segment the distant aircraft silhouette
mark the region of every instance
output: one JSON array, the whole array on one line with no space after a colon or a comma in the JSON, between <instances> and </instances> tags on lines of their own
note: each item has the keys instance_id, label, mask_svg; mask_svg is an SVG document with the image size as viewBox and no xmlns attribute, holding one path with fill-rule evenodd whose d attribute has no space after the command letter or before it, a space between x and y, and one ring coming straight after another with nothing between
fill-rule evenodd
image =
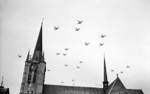
<instances>
[{"instance_id":1,"label":"distant aircraft silhouette","mask_svg":"<svg viewBox=\"0 0 150 94\"><path fill-rule=\"evenodd\" d=\"M83 61L80 61L80 63L83 63Z\"/></svg>"},{"instance_id":2,"label":"distant aircraft silhouette","mask_svg":"<svg viewBox=\"0 0 150 94\"><path fill-rule=\"evenodd\" d=\"M57 53L57 55L60 55L60 53Z\"/></svg>"},{"instance_id":3,"label":"distant aircraft silhouette","mask_svg":"<svg viewBox=\"0 0 150 94\"><path fill-rule=\"evenodd\" d=\"M75 85L74 83L73 85Z\"/></svg>"},{"instance_id":4,"label":"distant aircraft silhouette","mask_svg":"<svg viewBox=\"0 0 150 94\"><path fill-rule=\"evenodd\" d=\"M61 83L65 83L63 82L61 81Z\"/></svg>"},{"instance_id":5,"label":"distant aircraft silhouette","mask_svg":"<svg viewBox=\"0 0 150 94\"><path fill-rule=\"evenodd\" d=\"M100 43L99 46L103 46L104 44L105 43Z\"/></svg>"},{"instance_id":6,"label":"distant aircraft silhouette","mask_svg":"<svg viewBox=\"0 0 150 94\"><path fill-rule=\"evenodd\" d=\"M63 53L63 56L66 56L68 54Z\"/></svg>"},{"instance_id":7,"label":"distant aircraft silhouette","mask_svg":"<svg viewBox=\"0 0 150 94\"><path fill-rule=\"evenodd\" d=\"M124 71L119 72L122 74L123 72Z\"/></svg>"},{"instance_id":8,"label":"distant aircraft silhouette","mask_svg":"<svg viewBox=\"0 0 150 94\"><path fill-rule=\"evenodd\" d=\"M80 24L84 21L79 21L79 19L77 24Z\"/></svg>"},{"instance_id":9,"label":"distant aircraft silhouette","mask_svg":"<svg viewBox=\"0 0 150 94\"><path fill-rule=\"evenodd\" d=\"M79 31L81 29L79 28L75 28L75 31Z\"/></svg>"},{"instance_id":10,"label":"distant aircraft silhouette","mask_svg":"<svg viewBox=\"0 0 150 94\"><path fill-rule=\"evenodd\" d=\"M66 67L69 65L65 64Z\"/></svg>"},{"instance_id":11,"label":"distant aircraft silhouette","mask_svg":"<svg viewBox=\"0 0 150 94\"><path fill-rule=\"evenodd\" d=\"M85 45L89 45L89 43L85 42Z\"/></svg>"},{"instance_id":12,"label":"distant aircraft silhouette","mask_svg":"<svg viewBox=\"0 0 150 94\"><path fill-rule=\"evenodd\" d=\"M111 73L112 72L115 70L111 69Z\"/></svg>"},{"instance_id":13,"label":"distant aircraft silhouette","mask_svg":"<svg viewBox=\"0 0 150 94\"><path fill-rule=\"evenodd\" d=\"M59 27L54 26L54 30L58 30Z\"/></svg>"},{"instance_id":14,"label":"distant aircraft silhouette","mask_svg":"<svg viewBox=\"0 0 150 94\"><path fill-rule=\"evenodd\" d=\"M66 51L70 49L69 48L65 48Z\"/></svg>"},{"instance_id":15,"label":"distant aircraft silhouette","mask_svg":"<svg viewBox=\"0 0 150 94\"><path fill-rule=\"evenodd\" d=\"M23 55L18 55L19 58L23 57L21 56Z\"/></svg>"},{"instance_id":16,"label":"distant aircraft silhouette","mask_svg":"<svg viewBox=\"0 0 150 94\"><path fill-rule=\"evenodd\" d=\"M72 81L74 81L73 78Z\"/></svg>"},{"instance_id":17,"label":"distant aircraft silhouette","mask_svg":"<svg viewBox=\"0 0 150 94\"><path fill-rule=\"evenodd\" d=\"M99 38L104 38L106 35L101 34L101 37Z\"/></svg>"},{"instance_id":18,"label":"distant aircraft silhouette","mask_svg":"<svg viewBox=\"0 0 150 94\"><path fill-rule=\"evenodd\" d=\"M47 71L50 71L50 69L47 69Z\"/></svg>"},{"instance_id":19,"label":"distant aircraft silhouette","mask_svg":"<svg viewBox=\"0 0 150 94\"><path fill-rule=\"evenodd\" d=\"M77 68L80 68L78 65Z\"/></svg>"},{"instance_id":20,"label":"distant aircraft silhouette","mask_svg":"<svg viewBox=\"0 0 150 94\"><path fill-rule=\"evenodd\" d=\"M97 85L96 83L95 85Z\"/></svg>"},{"instance_id":21,"label":"distant aircraft silhouette","mask_svg":"<svg viewBox=\"0 0 150 94\"><path fill-rule=\"evenodd\" d=\"M127 68L131 67L129 66L125 67Z\"/></svg>"}]
</instances>

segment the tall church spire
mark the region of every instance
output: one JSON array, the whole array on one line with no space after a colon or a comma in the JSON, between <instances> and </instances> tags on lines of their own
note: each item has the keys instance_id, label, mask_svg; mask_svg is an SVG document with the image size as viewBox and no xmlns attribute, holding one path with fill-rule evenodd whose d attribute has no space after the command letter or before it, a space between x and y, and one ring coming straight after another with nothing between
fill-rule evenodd
<instances>
[{"instance_id":1,"label":"tall church spire","mask_svg":"<svg viewBox=\"0 0 150 94\"><path fill-rule=\"evenodd\" d=\"M104 94L105 94L106 91L108 87L108 83L109 83L107 79L107 72L105 60L105 54L104 57L104 77L103 86Z\"/></svg>"},{"instance_id":2,"label":"tall church spire","mask_svg":"<svg viewBox=\"0 0 150 94\"><path fill-rule=\"evenodd\" d=\"M42 57L42 27L43 23L42 21L41 26L39 34L35 48L32 59L33 61L37 60L35 61L41 61Z\"/></svg>"}]
</instances>

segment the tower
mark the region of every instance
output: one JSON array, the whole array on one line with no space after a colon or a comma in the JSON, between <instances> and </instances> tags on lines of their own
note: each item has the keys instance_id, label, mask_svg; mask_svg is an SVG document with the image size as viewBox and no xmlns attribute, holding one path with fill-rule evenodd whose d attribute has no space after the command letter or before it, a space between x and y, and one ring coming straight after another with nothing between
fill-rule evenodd
<instances>
[{"instance_id":1,"label":"tower","mask_svg":"<svg viewBox=\"0 0 150 94\"><path fill-rule=\"evenodd\" d=\"M104 75L103 88L104 94L105 94L108 87L108 83L109 83L107 79L107 73L105 60L105 55L104 57Z\"/></svg>"},{"instance_id":2,"label":"tower","mask_svg":"<svg viewBox=\"0 0 150 94\"><path fill-rule=\"evenodd\" d=\"M45 77L46 65L46 63L44 59L44 53L42 51L42 27L43 23L42 22L39 34L35 48L33 55L31 59L29 58L30 56L30 52L28 52L27 58L25 62L24 71L21 85L20 94L42 94L43 90L44 81Z\"/></svg>"}]
</instances>

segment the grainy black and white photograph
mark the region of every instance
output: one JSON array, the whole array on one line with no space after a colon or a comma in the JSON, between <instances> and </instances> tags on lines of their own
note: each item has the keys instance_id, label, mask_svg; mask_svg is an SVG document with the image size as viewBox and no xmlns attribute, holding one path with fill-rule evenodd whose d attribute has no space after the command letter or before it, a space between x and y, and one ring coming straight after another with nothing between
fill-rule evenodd
<instances>
[{"instance_id":1,"label":"grainy black and white photograph","mask_svg":"<svg viewBox=\"0 0 150 94\"><path fill-rule=\"evenodd\" d=\"M150 0L1 0L0 3L0 76L0 94L149 94L150 92Z\"/></svg>"}]
</instances>

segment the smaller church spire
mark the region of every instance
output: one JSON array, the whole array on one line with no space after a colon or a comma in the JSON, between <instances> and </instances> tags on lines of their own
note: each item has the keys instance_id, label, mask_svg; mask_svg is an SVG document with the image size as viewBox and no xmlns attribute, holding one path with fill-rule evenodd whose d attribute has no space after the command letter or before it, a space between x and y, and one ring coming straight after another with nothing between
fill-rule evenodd
<instances>
[{"instance_id":1,"label":"smaller church spire","mask_svg":"<svg viewBox=\"0 0 150 94\"><path fill-rule=\"evenodd\" d=\"M107 79L107 72L105 59L105 53L104 55L104 77L103 86L104 94L105 94L108 87L108 83L109 83Z\"/></svg>"},{"instance_id":2,"label":"smaller church spire","mask_svg":"<svg viewBox=\"0 0 150 94\"><path fill-rule=\"evenodd\" d=\"M26 60L27 61L29 61L30 54L30 50L29 49L28 54Z\"/></svg>"},{"instance_id":3,"label":"smaller church spire","mask_svg":"<svg viewBox=\"0 0 150 94\"><path fill-rule=\"evenodd\" d=\"M104 56L104 82L108 82L107 79L107 73L105 60L105 53Z\"/></svg>"}]
</instances>

